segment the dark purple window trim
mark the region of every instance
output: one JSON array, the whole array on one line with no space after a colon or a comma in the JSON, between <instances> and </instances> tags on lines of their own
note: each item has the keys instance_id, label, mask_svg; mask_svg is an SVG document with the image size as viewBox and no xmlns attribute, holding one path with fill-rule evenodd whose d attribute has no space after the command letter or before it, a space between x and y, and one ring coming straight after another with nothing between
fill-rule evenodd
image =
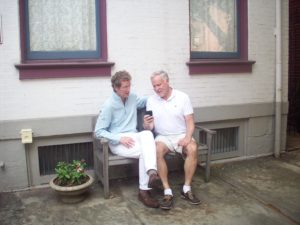
<instances>
[{"instance_id":1,"label":"dark purple window trim","mask_svg":"<svg viewBox=\"0 0 300 225\"><path fill-rule=\"evenodd\" d=\"M107 52L107 33L106 10L106 0L99 0L100 14L100 23L101 57L100 59L88 60L44 60L26 60L26 44L25 21L25 0L19 0L20 25L21 53L21 63L14 66L19 70L19 78L22 79L52 78L77 77L109 76L111 76L111 67L115 64L112 62L107 62L108 55Z\"/></svg>"},{"instance_id":2,"label":"dark purple window trim","mask_svg":"<svg viewBox=\"0 0 300 225\"><path fill-rule=\"evenodd\" d=\"M236 59L190 59L190 61L186 63L189 68L189 75L200 74L205 74L228 73L252 73L252 66L256 61L249 61L248 58L248 13L247 0L240 0L240 6L239 10L240 20L240 57Z\"/></svg>"},{"instance_id":3,"label":"dark purple window trim","mask_svg":"<svg viewBox=\"0 0 300 225\"><path fill-rule=\"evenodd\" d=\"M256 61L251 61L245 60L247 61L239 60L218 60L211 61L213 60L207 61L200 61L196 60L198 61L191 61L186 63L189 67L189 74L193 75L196 74L206 74L227 73L251 73L252 71L252 66L255 62Z\"/></svg>"},{"instance_id":4,"label":"dark purple window trim","mask_svg":"<svg viewBox=\"0 0 300 225\"><path fill-rule=\"evenodd\" d=\"M111 68L115 63L103 62L82 62L56 63L50 62L52 63L28 63L18 64L14 66L19 69L19 77L22 81L22 79L27 79L50 78L55 78L76 77L87 77L106 76L110 76L111 72Z\"/></svg>"}]
</instances>

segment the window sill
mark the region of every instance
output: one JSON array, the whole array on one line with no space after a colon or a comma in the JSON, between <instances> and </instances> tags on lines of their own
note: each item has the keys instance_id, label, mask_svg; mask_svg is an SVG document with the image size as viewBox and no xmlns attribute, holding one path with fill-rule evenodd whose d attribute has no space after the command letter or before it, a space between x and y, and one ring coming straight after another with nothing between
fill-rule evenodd
<instances>
[{"instance_id":1,"label":"window sill","mask_svg":"<svg viewBox=\"0 0 300 225\"><path fill-rule=\"evenodd\" d=\"M255 62L256 61L240 60L200 60L202 61L197 60L197 61L192 60L186 63L188 65L189 69L189 73L190 75L199 74L209 74L228 73L251 73L252 71L252 66Z\"/></svg>"},{"instance_id":2,"label":"window sill","mask_svg":"<svg viewBox=\"0 0 300 225\"><path fill-rule=\"evenodd\" d=\"M35 62L31 63L31 62L16 64L15 66L19 71L19 80L26 79L32 79L53 78L79 77L86 77L107 76L111 76L111 67L115 64L112 62L88 62L84 61L74 62L63 62Z\"/></svg>"}]
</instances>

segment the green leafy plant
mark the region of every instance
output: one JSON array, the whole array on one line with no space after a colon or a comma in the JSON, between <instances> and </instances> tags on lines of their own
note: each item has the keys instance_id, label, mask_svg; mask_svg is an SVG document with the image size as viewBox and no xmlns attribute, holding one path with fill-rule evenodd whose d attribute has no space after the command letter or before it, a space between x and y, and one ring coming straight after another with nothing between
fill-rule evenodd
<instances>
[{"instance_id":1,"label":"green leafy plant","mask_svg":"<svg viewBox=\"0 0 300 225\"><path fill-rule=\"evenodd\" d=\"M57 177L54 182L58 185L61 186L73 186L82 184L86 182L89 178L85 172L87 165L85 161L86 160L73 160L73 162L72 163L60 162L56 165L55 171L57 175Z\"/></svg>"}]
</instances>

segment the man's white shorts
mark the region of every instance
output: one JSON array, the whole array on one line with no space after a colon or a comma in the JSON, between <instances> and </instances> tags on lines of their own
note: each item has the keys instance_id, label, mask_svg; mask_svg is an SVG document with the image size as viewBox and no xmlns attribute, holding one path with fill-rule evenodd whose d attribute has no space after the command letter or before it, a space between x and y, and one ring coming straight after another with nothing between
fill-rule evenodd
<instances>
[{"instance_id":1,"label":"man's white shorts","mask_svg":"<svg viewBox=\"0 0 300 225\"><path fill-rule=\"evenodd\" d=\"M177 152L181 154L182 154L182 146L179 146L178 143L180 140L184 138L186 134L184 132L183 134L175 135L157 135L155 138L155 142L161 142L165 144L171 152Z\"/></svg>"}]
</instances>

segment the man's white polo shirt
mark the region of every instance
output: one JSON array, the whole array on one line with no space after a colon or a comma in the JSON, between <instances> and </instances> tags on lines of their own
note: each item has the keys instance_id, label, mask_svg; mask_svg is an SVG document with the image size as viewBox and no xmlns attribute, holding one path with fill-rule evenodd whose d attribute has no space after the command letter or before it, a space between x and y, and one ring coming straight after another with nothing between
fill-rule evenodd
<instances>
[{"instance_id":1,"label":"man's white polo shirt","mask_svg":"<svg viewBox=\"0 0 300 225\"><path fill-rule=\"evenodd\" d=\"M173 89L171 95L168 100L165 100L156 94L149 97L147 101L147 110L151 110L153 111L155 131L157 134L166 135L179 134L186 133L185 115L193 114L193 108L188 95L180 91Z\"/></svg>"}]
</instances>

